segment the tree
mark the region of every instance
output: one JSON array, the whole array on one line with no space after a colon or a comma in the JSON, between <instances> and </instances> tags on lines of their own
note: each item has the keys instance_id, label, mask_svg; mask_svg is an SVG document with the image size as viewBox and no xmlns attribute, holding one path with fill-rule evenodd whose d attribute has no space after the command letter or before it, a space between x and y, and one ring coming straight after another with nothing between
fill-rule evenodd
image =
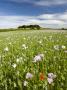
<instances>
[{"instance_id":1,"label":"tree","mask_svg":"<svg viewBox=\"0 0 67 90\"><path fill-rule=\"evenodd\" d=\"M24 26L19 26L18 29L29 29L27 28L32 29L38 29L38 31L41 27L38 25L22 25Z\"/></svg>"}]
</instances>

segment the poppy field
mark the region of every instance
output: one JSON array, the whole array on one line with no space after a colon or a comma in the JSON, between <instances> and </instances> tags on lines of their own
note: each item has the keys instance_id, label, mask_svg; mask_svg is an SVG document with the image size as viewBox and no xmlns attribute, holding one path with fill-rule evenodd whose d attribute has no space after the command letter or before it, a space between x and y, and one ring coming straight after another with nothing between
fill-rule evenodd
<instances>
[{"instance_id":1,"label":"poppy field","mask_svg":"<svg viewBox=\"0 0 67 90\"><path fill-rule=\"evenodd\" d=\"M67 90L67 32L49 32L51 31L46 32L43 30L33 30L31 31L14 31L4 32L0 32L0 90Z\"/></svg>"}]
</instances>

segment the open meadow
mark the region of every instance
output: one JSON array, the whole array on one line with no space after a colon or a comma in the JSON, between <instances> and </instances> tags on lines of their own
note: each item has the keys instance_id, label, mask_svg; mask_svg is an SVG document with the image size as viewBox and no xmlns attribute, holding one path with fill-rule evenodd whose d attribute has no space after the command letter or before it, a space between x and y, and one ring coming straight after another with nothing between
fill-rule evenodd
<instances>
[{"instance_id":1,"label":"open meadow","mask_svg":"<svg viewBox=\"0 0 67 90\"><path fill-rule=\"evenodd\" d=\"M67 90L67 31L51 31L39 30L25 31L19 30L21 31L14 31L4 32L0 32L0 90Z\"/></svg>"}]
</instances>

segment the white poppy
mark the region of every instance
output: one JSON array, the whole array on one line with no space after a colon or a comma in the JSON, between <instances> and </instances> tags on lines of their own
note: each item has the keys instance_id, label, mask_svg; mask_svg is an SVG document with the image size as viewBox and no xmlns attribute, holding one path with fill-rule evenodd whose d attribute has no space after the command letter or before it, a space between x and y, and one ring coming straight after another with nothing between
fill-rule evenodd
<instances>
[{"instance_id":1,"label":"white poppy","mask_svg":"<svg viewBox=\"0 0 67 90\"><path fill-rule=\"evenodd\" d=\"M28 72L26 75L26 79L30 79L34 76L32 74Z\"/></svg>"}]
</instances>

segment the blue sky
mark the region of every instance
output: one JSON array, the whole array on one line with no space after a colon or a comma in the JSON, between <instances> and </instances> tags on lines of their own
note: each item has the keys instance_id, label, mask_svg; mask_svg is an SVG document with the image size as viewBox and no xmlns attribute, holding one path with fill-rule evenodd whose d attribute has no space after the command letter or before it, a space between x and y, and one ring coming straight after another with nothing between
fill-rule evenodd
<instances>
[{"instance_id":1,"label":"blue sky","mask_svg":"<svg viewBox=\"0 0 67 90\"><path fill-rule=\"evenodd\" d=\"M56 27L58 28L67 27L67 0L0 0L0 28L12 28L16 27L15 28L20 25L27 24L38 24L44 27L51 27L55 28Z\"/></svg>"}]
</instances>

